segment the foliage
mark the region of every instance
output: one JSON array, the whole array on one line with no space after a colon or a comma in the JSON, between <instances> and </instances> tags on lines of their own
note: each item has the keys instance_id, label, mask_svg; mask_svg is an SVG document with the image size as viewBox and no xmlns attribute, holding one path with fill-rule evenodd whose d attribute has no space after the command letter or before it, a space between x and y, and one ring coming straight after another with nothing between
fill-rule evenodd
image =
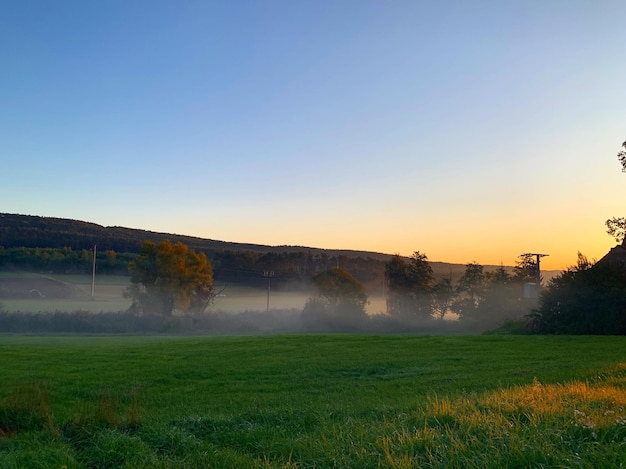
<instances>
[{"instance_id":1,"label":"foliage","mask_svg":"<svg viewBox=\"0 0 626 469\"><path fill-rule=\"evenodd\" d=\"M522 299L523 283L528 277L529 270L532 275L536 275L532 268L528 269L526 265L518 266L513 276L502 266L490 272L485 272L482 265L475 263L466 264L466 271L459 280L456 291L456 297L452 305L452 310L461 316L461 321L475 323L483 329L496 327L508 321L514 321L530 312L530 304Z\"/></svg>"},{"instance_id":2,"label":"foliage","mask_svg":"<svg viewBox=\"0 0 626 469\"><path fill-rule=\"evenodd\" d=\"M319 294L327 300L331 304L336 304L340 302L351 302L360 307L364 308L367 302L367 296L363 285L352 276L350 272L342 268L337 267L319 273L313 276L313 284L317 287Z\"/></svg>"},{"instance_id":3,"label":"foliage","mask_svg":"<svg viewBox=\"0 0 626 469\"><path fill-rule=\"evenodd\" d=\"M531 254L523 254L518 256L518 260L514 268L514 280L521 283L528 282L537 282L537 276L539 268L535 255Z\"/></svg>"},{"instance_id":4,"label":"foliage","mask_svg":"<svg viewBox=\"0 0 626 469\"><path fill-rule=\"evenodd\" d=\"M390 315L409 318L429 319L431 315L431 292L434 280L433 271L425 254L417 251L407 260L398 255L393 256L386 266L386 276L388 288L387 311Z\"/></svg>"},{"instance_id":5,"label":"foliage","mask_svg":"<svg viewBox=\"0 0 626 469\"><path fill-rule=\"evenodd\" d=\"M622 217L615 217L606 220L605 223L607 227L607 233L611 236L615 238L618 243L626 242L626 218ZM622 166L622 171L626 173L626 140L622 145L623 150L620 150L617 155L618 159Z\"/></svg>"},{"instance_id":6,"label":"foliage","mask_svg":"<svg viewBox=\"0 0 626 469\"><path fill-rule=\"evenodd\" d=\"M438 319L443 320L447 312L451 310L453 304L455 299L455 289L452 283L452 278L448 276L441 279L433 285L432 292L432 314Z\"/></svg>"},{"instance_id":7,"label":"foliage","mask_svg":"<svg viewBox=\"0 0 626 469\"><path fill-rule=\"evenodd\" d=\"M487 287L484 299L479 309L479 318L483 321L489 321L493 326L504 320L518 318L529 312L529 304L523 301L523 277L518 274L510 275L502 265L494 271L487 274Z\"/></svg>"},{"instance_id":8,"label":"foliage","mask_svg":"<svg viewBox=\"0 0 626 469\"><path fill-rule=\"evenodd\" d=\"M4 270L15 269L50 273L81 274L91 273L93 264L93 249L74 250L68 247L60 248L44 247L19 247L5 248L0 245L0 268ZM96 261L97 273L102 274L128 274L128 263L136 258L136 254L124 253L117 253L111 250L97 251Z\"/></svg>"},{"instance_id":9,"label":"foliage","mask_svg":"<svg viewBox=\"0 0 626 469\"><path fill-rule=\"evenodd\" d=\"M619 151L617 155L618 159L620 162L622 166L622 171L626 173L626 140L622 145L623 150Z\"/></svg>"},{"instance_id":10,"label":"foliage","mask_svg":"<svg viewBox=\"0 0 626 469\"><path fill-rule=\"evenodd\" d=\"M626 233L626 218L622 217L613 217L613 218L606 220L607 232L610 236L614 237L617 242L621 243L625 241Z\"/></svg>"},{"instance_id":11,"label":"foliage","mask_svg":"<svg viewBox=\"0 0 626 469\"><path fill-rule=\"evenodd\" d=\"M569 268L553 279L540 296L540 307L532 314L534 330L540 333L559 334L626 334L626 276L624 271L608 265L595 265L579 252L577 265Z\"/></svg>"},{"instance_id":12,"label":"foliage","mask_svg":"<svg viewBox=\"0 0 626 469\"><path fill-rule=\"evenodd\" d=\"M3 336L0 360L4 380L0 392L0 467L212 467L316 468L348 467L369 468L392 467L480 468L489 467L617 467L626 457L625 368L622 362L625 337L536 337L489 336L475 337L339 335L189 338L153 337L61 337Z\"/></svg>"},{"instance_id":13,"label":"foliage","mask_svg":"<svg viewBox=\"0 0 626 469\"><path fill-rule=\"evenodd\" d=\"M523 299L523 282L531 279L536 280L536 266L533 259L523 257L512 275L502 266L491 272L486 273L482 265L475 263L466 264L466 269L455 286L450 275L435 280L426 256L418 251L408 260L398 255L393 256L386 266L386 273L389 289L387 301L387 311L391 316L409 321L417 319L444 319L448 312L456 313L460 321L471 326L471 330L484 330L495 327L507 320L517 319L530 312L531 303Z\"/></svg>"},{"instance_id":14,"label":"foliage","mask_svg":"<svg viewBox=\"0 0 626 469\"><path fill-rule=\"evenodd\" d=\"M354 278L347 270L340 268L333 268L317 274L312 279L318 291L319 297L309 299L303 309L301 317L305 328L317 330L352 330L364 327L368 318L365 309L368 299L363 285Z\"/></svg>"},{"instance_id":15,"label":"foliage","mask_svg":"<svg viewBox=\"0 0 626 469\"><path fill-rule=\"evenodd\" d=\"M204 311L214 296L212 267L203 252L198 254L181 243L173 244L167 240L157 245L149 241L145 242L137 259L129 265L132 285L129 289L129 294L133 299L135 308L144 312L154 312L167 315L171 315L174 309L194 313L200 313Z\"/></svg>"},{"instance_id":16,"label":"foliage","mask_svg":"<svg viewBox=\"0 0 626 469\"><path fill-rule=\"evenodd\" d=\"M452 310L463 318L473 317L475 312L483 300L486 292L486 277L483 266L477 263L470 263L466 265L466 270L460 278L456 288L456 297L452 305Z\"/></svg>"},{"instance_id":17,"label":"foliage","mask_svg":"<svg viewBox=\"0 0 626 469\"><path fill-rule=\"evenodd\" d=\"M302 326L305 331L333 331L342 332L368 330L368 317L363 307L353 302L344 300L340 300L335 303L329 303L326 299L319 298L309 298L305 304L300 316L302 322Z\"/></svg>"},{"instance_id":18,"label":"foliage","mask_svg":"<svg viewBox=\"0 0 626 469\"><path fill-rule=\"evenodd\" d=\"M385 270L385 275L387 282L388 293L387 302L387 313L395 316L401 316L411 309L412 305L411 286L408 262L398 254L395 254L386 265Z\"/></svg>"}]
</instances>

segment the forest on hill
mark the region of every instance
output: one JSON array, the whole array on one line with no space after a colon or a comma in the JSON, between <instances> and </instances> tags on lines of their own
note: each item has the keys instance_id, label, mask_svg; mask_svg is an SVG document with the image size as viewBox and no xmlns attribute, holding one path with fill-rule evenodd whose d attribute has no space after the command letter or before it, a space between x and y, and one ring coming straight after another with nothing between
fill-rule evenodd
<instances>
[{"instance_id":1,"label":"forest on hill","mask_svg":"<svg viewBox=\"0 0 626 469\"><path fill-rule=\"evenodd\" d=\"M116 226L106 227L94 223L68 219L4 213L0 215L0 270L12 269L33 270L66 273L91 273L93 247L97 245L97 260L98 272L102 274L128 274L127 265L139 252L144 241L161 242L168 239L173 243L181 242L197 252L203 252L212 262L216 280L222 282L233 282L250 285L263 285L266 281L263 276L265 272L274 272L276 287L289 285L290 289L299 284L307 284L315 273L334 267L341 267L349 271L369 289L383 289L385 265L391 258L391 254L351 250L335 250L298 246L269 246L256 244L236 243L168 233L162 233ZM465 265L436 262L430 262L436 276L460 277L465 269ZM498 266L486 266L486 270L493 270Z\"/></svg>"},{"instance_id":2,"label":"forest on hill","mask_svg":"<svg viewBox=\"0 0 626 469\"><path fill-rule=\"evenodd\" d=\"M106 227L93 223L76 220L4 213L0 215L0 269L30 270L63 273L91 273L94 246L97 246L97 269L100 274L128 274L128 263L136 257L145 241L157 243L168 240L174 243L181 242L196 251L204 253L212 262L216 280L222 282L232 282L250 285L263 285L266 281L263 276L265 272L273 272L275 286L288 285L292 288L298 284L308 284L310 279L316 272L337 266L348 269L362 282L372 288L382 288L384 265L391 256L386 254L345 250L328 250L295 246L269 246L228 242L167 233L161 233L115 226Z\"/></svg>"}]
</instances>

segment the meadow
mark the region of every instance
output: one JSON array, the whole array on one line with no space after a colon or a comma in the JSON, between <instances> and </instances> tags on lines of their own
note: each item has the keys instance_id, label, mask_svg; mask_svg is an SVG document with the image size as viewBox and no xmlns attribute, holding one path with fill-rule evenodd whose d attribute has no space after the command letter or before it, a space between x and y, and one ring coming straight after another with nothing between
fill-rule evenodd
<instances>
[{"instance_id":1,"label":"meadow","mask_svg":"<svg viewBox=\"0 0 626 469\"><path fill-rule=\"evenodd\" d=\"M350 335L316 335L312 334L226 337L0 336L0 367L3 379L0 389L0 468L43 467L91 467L356 468L619 467L626 458L626 337L607 337Z\"/></svg>"}]
</instances>

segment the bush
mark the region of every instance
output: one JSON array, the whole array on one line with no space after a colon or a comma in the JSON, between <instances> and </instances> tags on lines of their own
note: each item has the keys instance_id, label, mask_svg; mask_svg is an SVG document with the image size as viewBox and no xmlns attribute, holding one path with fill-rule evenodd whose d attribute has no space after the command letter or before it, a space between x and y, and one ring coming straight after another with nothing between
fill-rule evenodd
<instances>
[{"instance_id":1,"label":"bush","mask_svg":"<svg viewBox=\"0 0 626 469\"><path fill-rule=\"evenodd\" d=\"M336 303L331 303L326 300L319 298L309 298L302 311L301 318L304 329L315 331L353 331L362 330L366 328L369 317L365 311L364 306L351 301L340 301Z\"/></svg>"},{"instance_id":2,"label":"bush","mask_svg":"<svg viewBox=\"0 0 626 469\"><path fill-rule=\"evenodd\" d=\"M609 266L597 265L593 267L571 268L553 279L540 297L540 306L533 315L533 325L536 332L554 334L626 335L626 275L622 270Z\"/></svg>"}]
</instances>

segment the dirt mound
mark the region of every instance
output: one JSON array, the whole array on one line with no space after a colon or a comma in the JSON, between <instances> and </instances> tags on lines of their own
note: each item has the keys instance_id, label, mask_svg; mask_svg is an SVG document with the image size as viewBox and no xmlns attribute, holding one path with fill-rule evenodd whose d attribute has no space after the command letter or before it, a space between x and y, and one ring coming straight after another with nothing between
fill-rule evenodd
<instances>
[{"instance_id":1,"label":"dirt mound","mask_svg":"<svg viewBox=\"0 0 626 469\"><path fill-rule=\"evenodd\" d=\"M74 285L47 277L34 277L30 278L0 278L0 298L13 299L59 299L72 297L77 293L77 289Z\"/></svg>"}]
</instances>

